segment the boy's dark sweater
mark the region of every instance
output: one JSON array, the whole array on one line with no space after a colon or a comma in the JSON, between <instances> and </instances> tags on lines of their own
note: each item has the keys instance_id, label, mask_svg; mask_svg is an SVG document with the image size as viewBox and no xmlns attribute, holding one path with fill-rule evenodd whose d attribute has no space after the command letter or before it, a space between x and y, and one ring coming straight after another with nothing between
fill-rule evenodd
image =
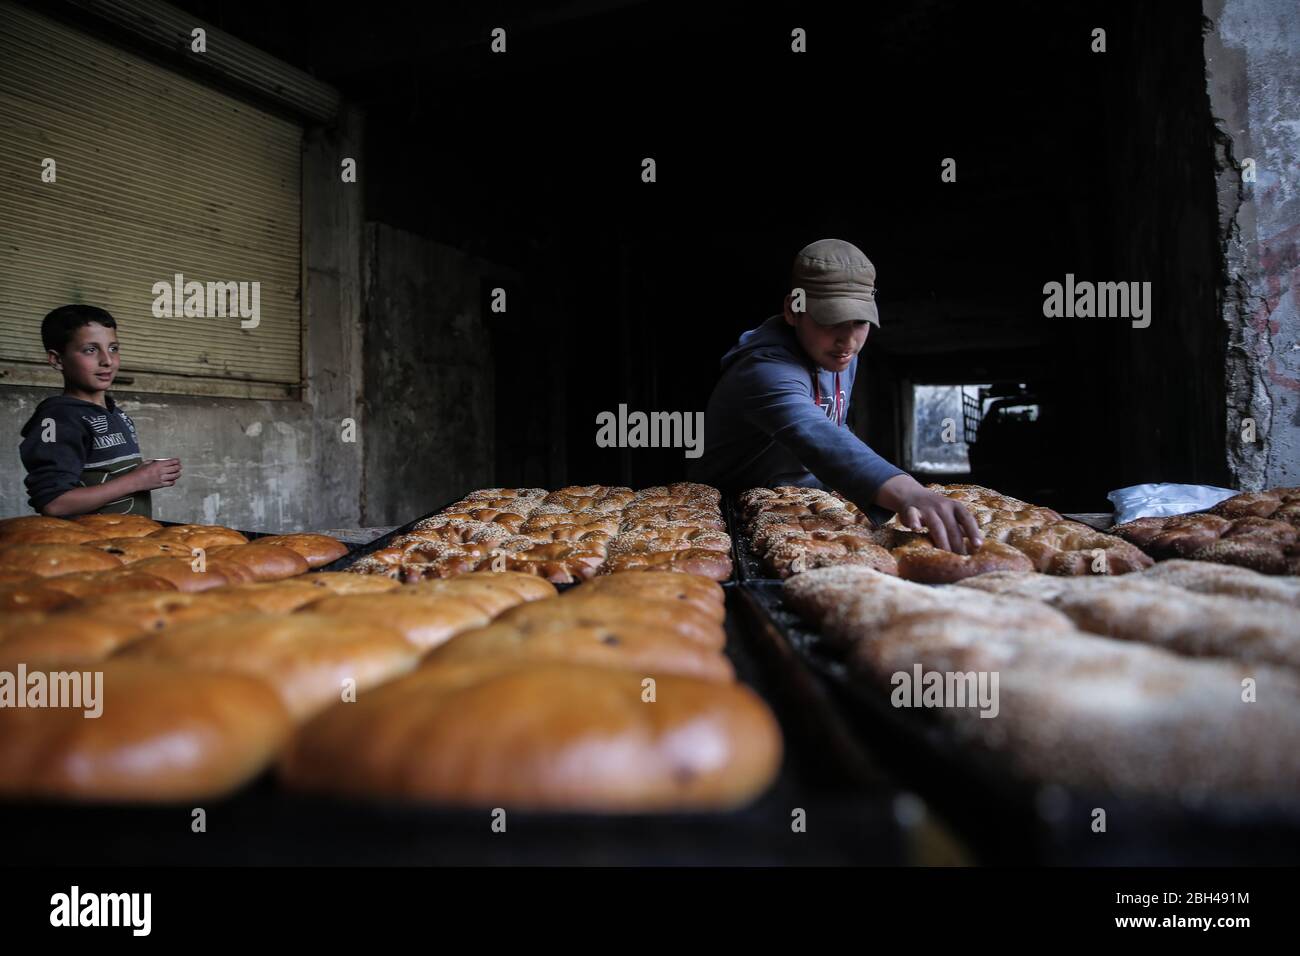
<instances>
[{"instance_id":1,"label":"boy's dark sweater","mask_svg":"<svg viewBox=\"0 0 1300 956\"><path fill-rule=\"evenodd\" d=\"M128 473L143 464L133 421L117 405L111 396L105 394L106 407L66 395L53 396L42 401L21 431L20 455L27 472L25 480L31 507L38 512L53 500L78 487L91 487ZM151 495L147 490L109 502L97 509L96 513L127 513L151 516Z\"/></svg>"}]
</instances>

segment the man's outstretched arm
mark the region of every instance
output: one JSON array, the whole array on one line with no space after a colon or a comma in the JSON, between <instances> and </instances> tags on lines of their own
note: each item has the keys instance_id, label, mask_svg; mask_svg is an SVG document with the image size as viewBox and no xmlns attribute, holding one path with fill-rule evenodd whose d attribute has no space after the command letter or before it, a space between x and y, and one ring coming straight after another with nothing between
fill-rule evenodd
<instances>
[{"instance_id":1,"label":"man's outstretched arm","mask_svg":"<svg viewBox=\"0 0 1300 956\"><path fill-rule=\"evenodd\" d=\"M755 356L741 372L747 377L745 392L756 397L746 414L754 424L792 452L818 479L846 496L861 508L874 503L898 514L905 525L916 530L927 529L935 546L965 554L967 538L977 547L982 543L978 526L960 503L928 490L878 454L846 428L834 425L812 401L806 384L788 364Z\"/></svg>"}]
</instances>

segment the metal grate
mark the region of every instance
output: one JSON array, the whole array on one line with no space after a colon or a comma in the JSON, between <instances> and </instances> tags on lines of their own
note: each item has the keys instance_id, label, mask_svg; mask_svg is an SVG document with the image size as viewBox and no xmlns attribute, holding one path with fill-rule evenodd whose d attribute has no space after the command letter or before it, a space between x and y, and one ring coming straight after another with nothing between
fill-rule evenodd
<instances>
[{"instance_id":1,"label":"metal grate","mask_svg":"<svg viewBox=\"0 0 1300 956\"><path fill-rule=\"evenodd\" d=\"M976 394L972 396L963 385L961 389L963 414L964 440L968 446L975 444L978 429L983 417L983 403L982 390L976 390Z\"/></svg>"}]
</instances>

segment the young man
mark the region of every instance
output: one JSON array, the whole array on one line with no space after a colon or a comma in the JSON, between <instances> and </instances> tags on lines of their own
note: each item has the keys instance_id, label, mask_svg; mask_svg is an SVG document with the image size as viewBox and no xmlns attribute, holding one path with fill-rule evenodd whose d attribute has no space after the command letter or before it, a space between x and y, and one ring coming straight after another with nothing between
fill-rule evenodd
<instances>
[{"instance_id":1,"label":"young man","mask_svg":"<svg viewBox=\"0 0 1300 956\"><path fill-rule=\"evenodd\" d=\"M91 306L67 305L48 313L40 327L49 362L64 378L63 394L44 399L21 430L20 455L28 473L25 480L31 507L41 514L62 517L91 513L127 513L151 516L151 489L172 486L181 474L179 458L142 462L134 424L107 393L120 366L115 320L107 311Z\"/></svg>"},{"instance_id":2,"label":"young man","mask_svg":"<svg viewBox=\"0 0 1300 956\"><path fill-rule=\"evenodd\" d=\"M722 375L706 408L704 454L692 464L691 479L737 491L752 487L794 485L834 489L871 514L878 525L897 512L907 528L927 530L934 545L964 555L983 544L977 524L961 504L929 490L885 460L854 435L845 423L858 360L872 324L878 327L874 267L857 247L842 240L826 239L808 245L796 255L792 271L792 292L785 297L783 312L744 334L722 360Z\"/></svg>"}]
</instances>

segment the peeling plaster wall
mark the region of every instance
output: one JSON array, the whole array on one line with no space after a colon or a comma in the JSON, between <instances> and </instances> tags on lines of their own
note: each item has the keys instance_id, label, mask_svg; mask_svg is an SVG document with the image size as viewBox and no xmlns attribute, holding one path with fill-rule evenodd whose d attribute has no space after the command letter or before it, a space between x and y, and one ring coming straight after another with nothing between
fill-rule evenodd
<instances>
[{"instance_id":1,"label":"peeling plaster wall","mask_svg":"<svg viewBox=\"0 0 1300 956\"><path fill-rule=\"evenodd\" d=\"M1226 276L1221 312L1229 331L1227 378L1228 457L1235 485L1247 489L1300 484L1300 255L1300 10L1293 0L1204 0L1204 12L1213 25L1205 37L1207 81L1213 111L1221 131L1218 178L1220 225ZM1243 182L1242 167L1246 158L1256 161L1256 183ZM1243 440L1244 420L1254 420L1258 440L1253 445Z\"/></svg>"}]
</instances>

